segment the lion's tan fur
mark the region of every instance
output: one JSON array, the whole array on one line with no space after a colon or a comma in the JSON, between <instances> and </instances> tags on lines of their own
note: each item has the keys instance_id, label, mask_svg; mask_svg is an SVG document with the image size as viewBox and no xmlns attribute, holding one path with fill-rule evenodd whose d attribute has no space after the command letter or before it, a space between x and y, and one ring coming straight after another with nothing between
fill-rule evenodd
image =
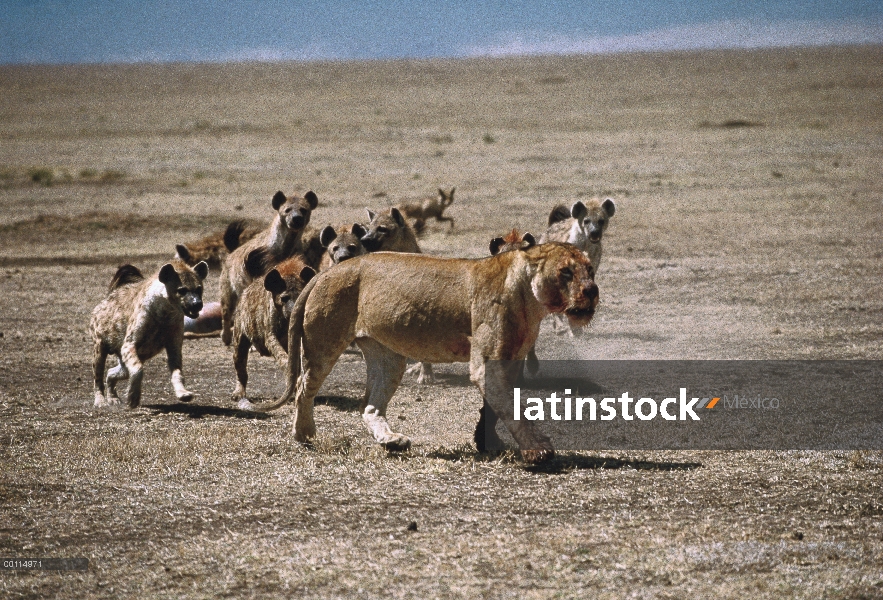
<instances>
[{"instance_id":1,"label":"lion's tan fur","mask_svg":"<svg viewBox=\"0 0 883 600\"><path fill-rule=\"evenodd\" d=\"M95 407L119 403L115 387L118 380L129 378L127 401L128 407L138 407L141 395L142 364L163 350L166 351L173 386L178 399L185 401L192 399L192 394L185 389L181 371L184 316L196 317L202 306L202 283L208 272L208 264L200 263L193 269L179 259L174 259L150 279L145 279L138 270L130 265L125 265L116 272L107 297L93 309L90 325L90 332L93 342L93 372L95 391ZM108 372L106 382L109 394L106 399L104 372L108 354L116 355L120 364Z\"/></svg>"},{"instance_id":2,"label":"lion's tan fur","mask_svg":"<svg viewBox=\"0 0 883 600\"><path fill-rule=\"evenodd\" d=\"M377 441L393 448L405 448L411 442L404 436L391 431L385 418L386 406L401 381L408 359L433 362L469 362L471 378L495 413L503 420L519 444L527 461L541 461L553 456L551 442L525 421L512 421L509 402L495 392L513 383L520 362L537 338L541 319L551 312L567 312L572 321L582 324L589 322L599 299L588 259L570 245L553 243L482 259L450 259L387 252L364 255L326 271L308 284L296 303L289 331L289 378L287 392L268 411L296 396L295 439L303 441L314 437L313 400L328 373L349 344L355 340L366 357L368 381L363 418ZM485 388L486 361L508 361L504 369L491 372L493 394ZM298 348L303 348L303 375L297 379L301 366Z\"/></svg>"},{"instance_id":3,"label":"lion's tan fur","mask_svg":"<svg viewBox=\"0 0 883 600\"><path fill-rule=\"evenodd\" d=\"M233 360L237 378L237 385L233 395L235 400L240 401L240 408L251 408L245 396L248 378L247 369L249 349L253 346L261 356L272 356L282 368L287 367L288 331L290 314L295 301L307 282L316 272L305 263L302 257L295 256L280 263L266 275L248 285L243 292L234 314L233 337Z\"/></svg>"},{"instance_id":4,"label":"lion's tan fur","mask_svg":"<svg viewBox=\"0 0 883 600\"><path fill-rule=\"evenodd\" d=\"M455 188L452 188L448 193L439 187L437 196L429 197L420 201L400 204L398 208L403 214L414 222L420 224L414 228L419 231L431 217L440 222L449 222L451 229L454 225L454 218L443 216L444 211L453 203L454 199Z\"/></svg>"},{"instance_id":5,"label":"lion's tan fur","mask_svg":"<svg viewBox=\"0 0 883 600\"><path fill-rule=\"evenodd\" d=\"M312 210L318 205L318 200L314 192L307 192L302 198L295 196L287 197L281 192L277 192L272 201L272 205L276 213L272 224L262 232L229 254L224 262L220 279L220 287L222 318L222 341L228 346L232 340L232 325L234 312L240 296L247 286L254 278L245 267L246 259L253 250L263 251L267 271L276 264L302 251L301 236L309 222Z\"/></svg>"}]
</instances>

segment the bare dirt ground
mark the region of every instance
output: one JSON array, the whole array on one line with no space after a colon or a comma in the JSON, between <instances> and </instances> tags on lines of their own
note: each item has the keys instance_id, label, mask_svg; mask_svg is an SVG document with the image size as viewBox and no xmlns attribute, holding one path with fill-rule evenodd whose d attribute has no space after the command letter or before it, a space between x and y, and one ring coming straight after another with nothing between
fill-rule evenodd
<instances>
[{"instance_id":1,"label":"bare dirt ground","mask_svg":"<svg viewBox=\"0 0 883 600\"><path fill-rule=\"evenodd\" d=\"M272 193L316 191L321 201L314 223L336 223L456 185L455 228L431 224L421 243L426 252L447 256L484 256L490 239L514 227L540 234L553 204L606 194L617 201L598 280L603 305L586 336L557 338L544 324L539 346L540 358L883 359L883 47L862 48L387 63L34 67L0 67L0 508L0 554L4 557L88 557L88 572L0 572L0 595L7 598L78 597L611 597L883 598L883 455L865 452L562 452L549 469L528 469L511 456L478 456L470 440L481 402L464 365L437 365L439 384L419 387L409 378L391 402L390 419L416 442L409 453L389 456L371 442L357 411L365 380L361 356L348 352L324 387L316 413L320 436L314 448L298 447L289 436L290 408L266 417L234 410L232 354L216 338L185 341L184 373L197 398L190 406L176 403L161 356L148 363L141 409L93 410L87 322L119 263L130 262L150 272L173 254L175 244L211 233L235 218L268 220ZM252 357L251 393L260 400L281 394L284 379L271 360ZM216 274L209 277L207 300L217 299Z\"/></svg>"}]
</instances>

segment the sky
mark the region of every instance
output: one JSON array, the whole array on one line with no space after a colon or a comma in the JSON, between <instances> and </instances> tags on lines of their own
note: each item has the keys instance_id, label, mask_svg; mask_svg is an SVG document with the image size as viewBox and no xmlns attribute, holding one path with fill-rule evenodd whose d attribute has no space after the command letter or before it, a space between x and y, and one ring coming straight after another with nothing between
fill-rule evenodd
<instances>
[{"instance_id":1,"label":"sky","mask_svg":"<svg viewBox=\"0 0 883 600\"><path fill-rule=\"evenodd\" d=\"M883 43L883 0L826 1L748 0L665 1L657 0L471 0L327 0L323 1L125 0L0 0L0 64L206 61L347 60L592 53L629 51Z\"/></svg>"}]
</instances>

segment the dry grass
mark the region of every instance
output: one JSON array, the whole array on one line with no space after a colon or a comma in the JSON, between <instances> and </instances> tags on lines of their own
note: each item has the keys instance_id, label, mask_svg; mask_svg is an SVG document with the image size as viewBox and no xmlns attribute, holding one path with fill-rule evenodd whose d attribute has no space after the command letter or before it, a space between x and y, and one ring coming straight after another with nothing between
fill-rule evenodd
<instances>
[{"instance_id":1,"label":"dry grass","mask_svg":"<svg viewBox=\"0 0 883 600\"><path fill-rule=\"evenodd\" d=\"M184 370L195 404L175 404L161 357L147 364L142 409L92 410L87 321L118 263L129 259L148 272L173 253L175 243L201 237L240 217L266 221L273 192L317 191L317 225L361 219L366 205L375 210L457 185L456 228L430 226L421 243L428 253L482 257L491 238L514 227L539 233L553 204L611 194L619 207L607 235L599 282L603 305L588 335L572 340L542 330L540 358L883 358L883 250L883 49L868 48L396 63L120 66L116 67L0 67L4 103L0 116L0 480L0 556L89 557L85 573L1 572L3 597L663 597L871 598L883 596L882 454L875 452L568 452L543 469L527 469L511 456L477 456L470 441L480 402L463 365L437 366L440 385L420 388L408 380L391 403L390 420L416 442L410 454L388 455L370 442L356 410L365 378L360 356L346 353L321 393L317 414L320 437L311 449L292 444L288 409L266 418L234 409L232 358L216 338L186 342ZM281 393L283 378L270 360L253 359L250 389L258 400Z\"/></svg>"}]
</instances>

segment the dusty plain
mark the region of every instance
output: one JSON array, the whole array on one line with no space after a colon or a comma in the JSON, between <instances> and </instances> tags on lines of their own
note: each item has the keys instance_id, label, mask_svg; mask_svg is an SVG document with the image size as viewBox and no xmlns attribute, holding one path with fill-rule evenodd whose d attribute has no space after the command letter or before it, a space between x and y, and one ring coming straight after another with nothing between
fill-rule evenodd
<instances>
[{"instance_id":1,"label":"dusty plain","mask_svg":"<svg viewBox=\"0 0 883 600\"><path fill-rule=\"evenodd\" d=\"M883 359L883 47L862 47L483 60L363 63L0 67L0 557L88 557L86 572L0 571L3 598L433 597L883 598L883 454L875 452L562 452L549 467L528 469L512 455L478 456L471 440L480 402L464 365L436 365L439 383L421 387L408 378L391 403L390 420L416 442L410 453L389 454L372 444L357 412L365 377L360 355L346 353L323 390L317 408L318 440L313 448L299 447L290 436L290 408L262 417L235 410L231 352L216 338L185 341L184 374L197 399L189 406L175 402L162 356L147 364L142 408L93 410L88 320L118 265L127 261L152 272L173 254L175 242L195 240L238 218L268 221L272 193L315 191L321 199L313 223L363 220L365 206L376 210L456 185L455 227L431 223L421 242L425 252L445 256L484 257L490 239L515 227L539 234L553 204L610 195L619 207L607 233L599 278L602 307L585 336L559 338L544 324L539 345L540 358ZM258 401L282 392L284 379L271 360L252 355L250 392ZM207 283L207 300L217 300L217 273Z\"/></svg>"}]
</instances>

